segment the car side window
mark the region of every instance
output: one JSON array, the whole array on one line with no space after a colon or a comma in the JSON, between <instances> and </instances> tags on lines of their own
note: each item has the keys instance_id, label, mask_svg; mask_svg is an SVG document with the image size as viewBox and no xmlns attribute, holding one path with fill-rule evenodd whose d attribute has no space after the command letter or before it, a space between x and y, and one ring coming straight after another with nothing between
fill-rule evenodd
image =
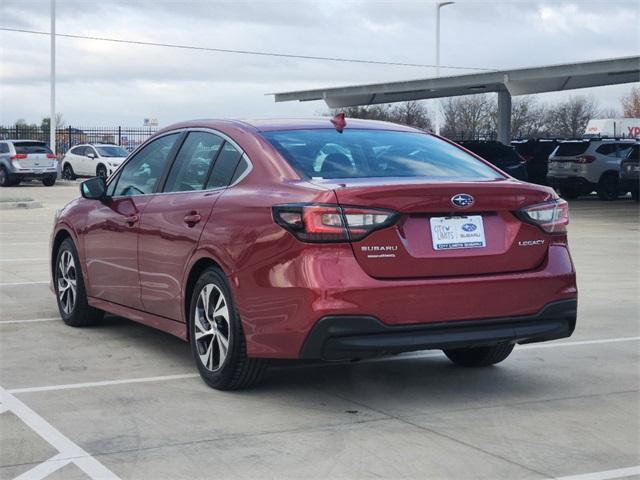
<instances>
[{"instance_id":1,"label":"car side window","mask_svg":"<svg viewBox=\"0 0 640 480\"><path fill-rule=\"evenodd\" d=\"M85 147L85 151L84 154L85 156L89 156L91 154L95 155L95 158L98 158L98 156L94 148L92 147Z\"/></svg>"},{"instance_id":2,"label":"car side window","mask_svg":"<svg viewBox=\"0 0 640 480\"><path fill-rule=\"evenodd\" d=\"M0 143L0 153L9 153L9 148L7 144L5 143Z\"/></svg>"},{"instance_id":3,"label":"car side window","mask_svg":"<svg viewBox=\"0 0 640 480\"><path fill-rule=\"evenodd\" d=\"M164 192L175 192L203 190L211 165L216 158L224 140L220 137L211 133L203 132L190 132L176 157L176 159L171 168L164 188Z\"/></svg>"},{"instance_id":4,"label":"car side window","mask_svg":"<svg viewBox=\"0 0 640 480\"><path fill-rule=\"evenodd\" d=\"M617 151L616 156L619 157L623 158L627 156L629 152L630 149L632 148L633 144L629 143L621 143L617 144Z\"/></svg>"},{"instance_id":5,"label":"car side window","mask_svg":"<svg viewBox=\"0 0 640 480\"><path fill-rule=\"evenodd\" d=\"M236 182L241 176L245 174L250 167L250 164L246 156L247 155L243 155L240 160L236 168L234 175L229 183L232 184Z\"/></svg>"},{"instance_id":6,"label":"car side window","mask_svg":"<svg viewBox=\"0 0 640 480\"><path fill-rule=\"evenodd\" d=\"M596 151L597 153L608 156L616 156L616 145L612 143L607 143L609 144L604 144L598 147Z\"/></svg>"},{"instance_id":7,"label":"car side window","mask_svg":"<svg viewBox=\"0 0 640 480\"><path fill-rule=\"evenodd\" d=\"M153 193L158 181L164 170L170 153L176 141L181 134L175 133L163 136L151 142L140 150L122 169L116 186L114 190L113 196L129 196Z\"/></svg>"},{"instance_id":8,"label":"car side window","mask_svg":"<svg viewBox=\"0 0 640 480\"><path fill-rule=\"evenodd\" d=\"M216 160L208 182L206 187L207 189L221 187L225 187L229 185L242 155L242 152L237 149L231 144L229 142L225 142Z\"/></svg>"},{"instance_id":9,"label":"car side window","mask_svg":"<svg viewBox=\"0 0 640 480\"><path fill-rule=\"evenodd\" d=\"M85 149L86 148L81 146L79 147L74 147L71 151L72 154L80 156L84 156Z\"/></svg>"}]
</instances>

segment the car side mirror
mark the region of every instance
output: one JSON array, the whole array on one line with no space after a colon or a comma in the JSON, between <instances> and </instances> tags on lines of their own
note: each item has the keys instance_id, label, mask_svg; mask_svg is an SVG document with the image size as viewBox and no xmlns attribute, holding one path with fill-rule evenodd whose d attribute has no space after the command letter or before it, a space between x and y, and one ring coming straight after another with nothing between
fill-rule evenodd
<instances>
[{"instance_id":1,"label":"car side mirror","mask_svg":"<svg viewBox=\"0 0 640 480\"><path fill-rule=\"evenodd\" d=\"M94 159L96 158L96 154L94 153L88 153L87 156L89 158Z\"/></svg>"},{"instance_id":2,"label":"car side mirror","mask_svg":"<svg viewBox=\"0 0 640 480\"><path fill-rule=\"evenodd\" d=\"M80 188L81 194L83 198L95 200L104 201L108 199L107 190L107 186L105 178L98 176L85 181L80 184Z\"/></svg>"}]
</instances>

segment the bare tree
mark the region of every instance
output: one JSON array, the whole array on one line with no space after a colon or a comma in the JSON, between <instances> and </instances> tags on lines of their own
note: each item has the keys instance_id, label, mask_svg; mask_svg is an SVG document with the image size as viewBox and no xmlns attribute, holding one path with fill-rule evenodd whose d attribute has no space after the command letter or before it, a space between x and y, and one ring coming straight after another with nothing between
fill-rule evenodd
<instances>
[{"instance_id":1,"label":"bare tree","mask_svg":"<svg viewBox=\"0 0 640 480\"><path fill-rule=\"evenodd\" d=\"M621 101L623 112L624 117L633 118L640 118L640 87L634 86L631 90L629 94L622 97Z\"/></svg>"},{"instance_id":2,"label":"bare tree","mask_svg":"<svg viewBox=\"0 0 640 480\"><path fill-rule=\"evenodd\" d=\"M535 97L529 96L522 96L513 98L512 107L511 120L512 138L533 138L545 136L547 128L545 119L546 113L546 107L538 102Z\"/></svg>"},{"instance_id":3,"label":"bare tree","mask_svg":"<svg viewBox=\"0 0 640 480\"><path fill-rule=\"evenodd\" d=\"M441 106L443 117L443 126L441 129L441 134L446 137L459 140L464 139L471 139L478 138L485 135L489 132L495 131L494 122L495 111L494 103L489 95L485 94L460 97L449 98L441 102Z\"/></svg>"},{"instance_id":4,"label":"bare tree","mask_svg":"<svg viewBox=\"0 0 640 480\"><path fill-rule=\"evenodd\" d=\"M546 118L549 129L549 134L553 136L574 138L581 136L584 132L588 121L598 115L598 106L596 101L591 97L580 96L570 97L567 101L565 101L557 104L549 108Z\"/></svg>"},{"instance_id":5,"label":"bare tree","mask_svg":"<svg viewBox=\"0 0 640 480\"><path fill-rule=\"evenodd\" d=\"M343 108L333 109L330 114L334 115L339 112L344 112L347 118L355 118L388 121L408 125L427 130L432 130L432 123L429 112L424 103L416 101L409 101L400 103L394 105L386 104L362 106L355 106Z\"/></svg>"},{"instance_id":6,"label":"bare tree","mask_svg":"<svg viewBox=\"0 0 640 480\"><path fill-rule=\"evenodd\" d=\"M390 110L390 121L419 128L425 130L432 131L433 128L429 110L424 103L417 101L409 101L397 104Z\"/></svg>"}]
</instances>

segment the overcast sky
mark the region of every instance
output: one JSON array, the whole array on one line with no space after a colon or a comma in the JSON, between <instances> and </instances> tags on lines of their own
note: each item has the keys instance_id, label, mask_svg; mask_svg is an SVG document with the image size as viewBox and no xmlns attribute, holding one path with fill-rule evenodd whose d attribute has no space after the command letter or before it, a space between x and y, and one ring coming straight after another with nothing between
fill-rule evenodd
<instances>
[{"instance_id":1,"label":"overcast sky","mask_svg":"<svg viewBox=\"0 0 640 480\"><path fill-rule=\"evenodd\" d=\"M157 117L162 125L189 118L311 115L327 111L323 102L274 103L268 92L430 77L435 73L429 68L354 64L204 52L147 46L126 45L87 40L57 38L57 109L68 123L80 126L109 125L140 126L144 117ZM428 0L305 0L289 1L57 0L57 31L63 33L246 50L430 64L435 62L435 2ZM441 64L457 66L489 68L512 68L633 55L640 53L640 0L609 1L486 1L460 0L442 10ZM37 123L49 110L49 40L47 36L0 31L0 124L12 123L20 118ZM0 0L0 27L49 31L49 0ZM547 102L573 94L593 95L604 108L619 107L619 97L630 90L631 84L540 95L541 100ZM466 73L442 68L441 75Z\"/></svg>"}]
</instances>

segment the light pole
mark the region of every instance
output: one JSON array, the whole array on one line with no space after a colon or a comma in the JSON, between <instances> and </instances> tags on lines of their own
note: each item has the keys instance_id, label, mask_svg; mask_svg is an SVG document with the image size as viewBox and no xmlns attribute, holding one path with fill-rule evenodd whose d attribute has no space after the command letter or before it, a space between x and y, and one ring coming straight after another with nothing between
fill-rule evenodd
<instances>
[{"instance_id":1,"label":"light pole","mask_svg":"<svg viewBox=\"0 0 640 480\"><path fill-rule=\"evenodd\" d=\"M50 122L49 141L50 147L53 153L56 153L56 130L55 119L56 115L55 104L55 85L56 81L55 74L55 28L56 24L55 15L55 0L51 0L50 7L51 20L50 56L51 54L50 63Z\"/></svg>"},{"instance_id":2,"label":"light pole","mask_svg":"<svg viewBox=\"0 0 640 480\"><path fill-rule=\"evenodd\" d=\"M436 67L436 78L440 76L440 8L456 3L452 1L442 1L436 3L436 34L435 45ZM436 102L435 121L436 125L435 126L436 134L440 134L440 115L439 106Z\"/></svg>"}]
</instances>

